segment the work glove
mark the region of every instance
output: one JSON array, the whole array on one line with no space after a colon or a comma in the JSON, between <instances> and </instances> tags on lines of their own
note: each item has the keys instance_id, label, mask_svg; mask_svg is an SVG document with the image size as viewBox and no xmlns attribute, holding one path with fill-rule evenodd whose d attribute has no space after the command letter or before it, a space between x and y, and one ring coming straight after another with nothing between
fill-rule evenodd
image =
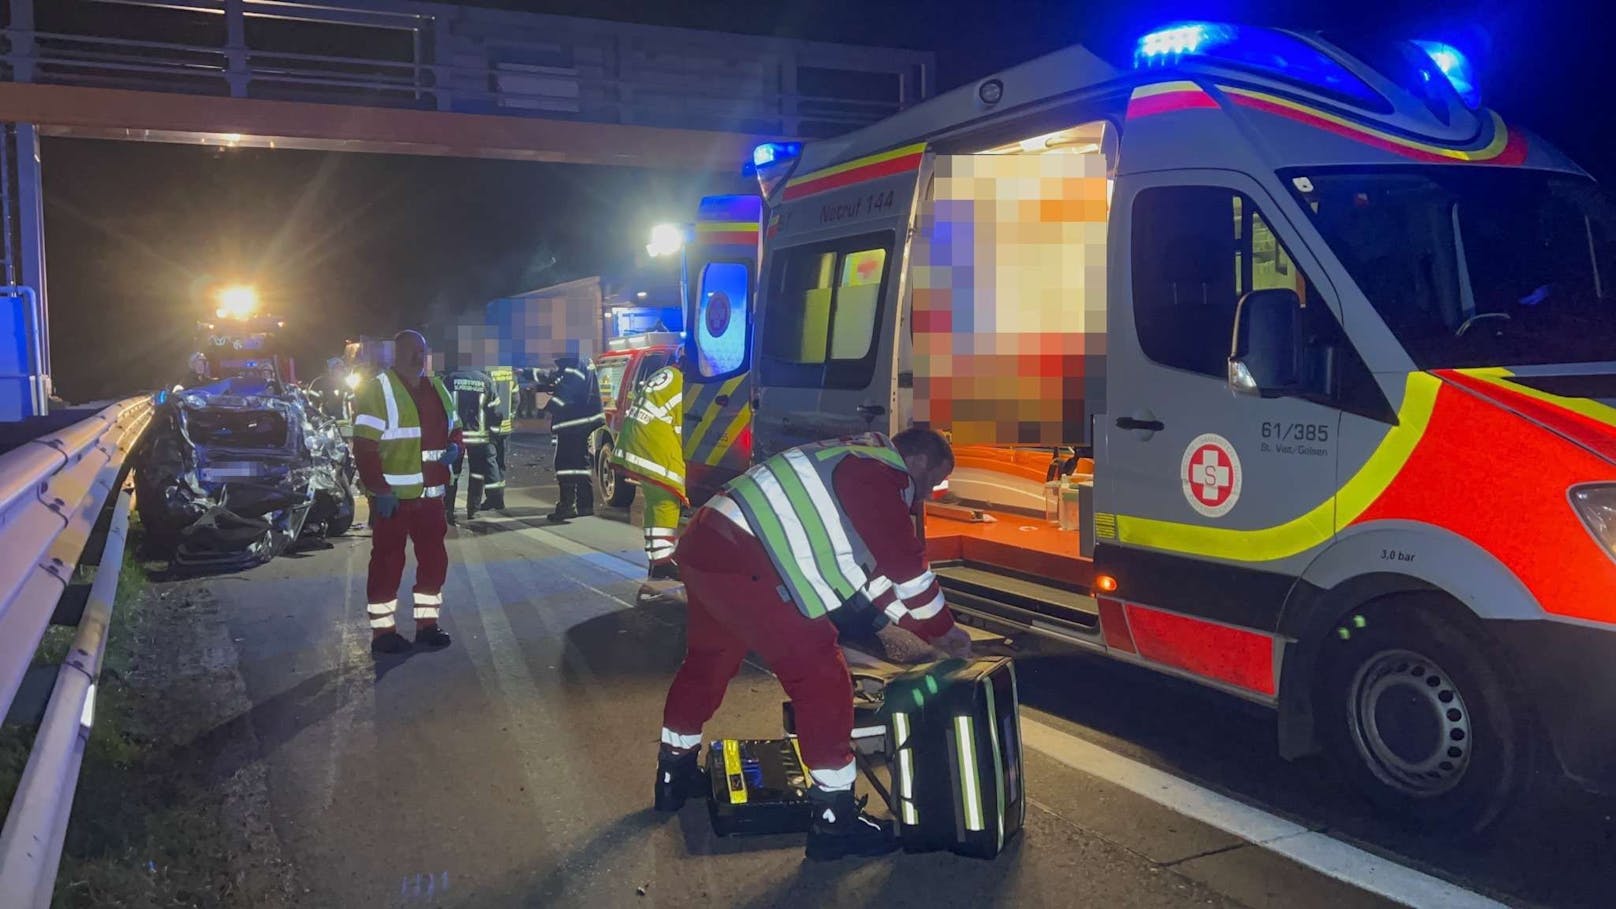
<instances>
[{"instance_id":1,"label":"work glove","mask_svg":"<svg viewBox=\"0 0 1616 909\"><path fill-rule=\"evenodd\" d=\"M933 639L930 643L951 658L958 659L971 659L973 655L971 638L965 629L957 625L952 625L944 634Z\"/></svg>"},{"instance_id":2,"label":"work glove","mask_svg":"<svg viewBox=\"0 0 1616 909\"><path fill-rule=\"evenodd\" d=\"M372 511L375 516L384 519L391 519L395 514L399 506L399 500L397 496L391 493L374 496L372 500Z\"/></svg>"},{"instance_id":3,"label":"work glove","mask_svg":"<svg viewBox=\"0 0 1616 909\"><path fill-rule=\"evenodd\" d=\"M461 456L462 450L459 444L451 442L447 445L439 459L440 462L452 468Z\"/></svg>"},{"instance_id":4,"label":"work glove","mask_svg":"<svg viewBox=\"0 0 1616 909\"><path fill-rule=\"evenodd\" d=\"M887 660L897 663L917 663L932 662L945 658L945 654L914 633L894 623L889 623L876 630L876 636L882 644Z\"/></svg>"}]
</instances>

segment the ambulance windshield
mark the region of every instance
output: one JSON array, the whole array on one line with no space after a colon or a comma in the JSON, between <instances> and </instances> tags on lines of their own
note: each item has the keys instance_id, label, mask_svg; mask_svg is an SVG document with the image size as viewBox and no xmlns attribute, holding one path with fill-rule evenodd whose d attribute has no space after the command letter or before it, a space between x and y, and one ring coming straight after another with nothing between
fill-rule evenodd
<instances>
[{"instance_id":1,"label":"ambulance windshield","mask_svg":"<svg viewBox=\"0 0 1616 909\"><path fill-rule=\"evenodd\" d=\"M1419 367L1426 369L1592 362L1616 359L1616 211L1589 179L1537 171L1464 166L1434 166L1399 169L1288 172L1282 175L1313 216L1314 223L1367 298Z\"/></svg>"}]
</instances>

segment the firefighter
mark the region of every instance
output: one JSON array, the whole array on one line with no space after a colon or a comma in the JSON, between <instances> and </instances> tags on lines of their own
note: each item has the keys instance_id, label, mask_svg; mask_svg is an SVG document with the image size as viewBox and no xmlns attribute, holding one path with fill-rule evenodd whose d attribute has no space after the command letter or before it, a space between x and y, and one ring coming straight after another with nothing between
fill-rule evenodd
<instances>
[{"instance_id":1,"label":"firefighter","mask_svg":"<svg viewBox=\"0 0 1616 909\"><path fill-rule=\"evenodd\" d=\"M210 368L207 356L199 351L192 354L188 359L188 371L186 376L174 386L174 392L209 384L215 381L209 376Z\"/></svg>"},{"instance_id":2,"label":"firefighter","mask_svg":"<svg viewBox=\"0 0 1616 909\"><path fill-rule=\"evenodd\" d=\"M463 470L467 475L466 519L474 519L485 490L492 483L502 483L503 475L500 465L494 460L490 443L490 430L501 418L493 381L486 372L476 369L462 369L450 374L448 381L462 428L465 453L464 463L457 463L445 499L445 513L449 524L457 524L455 511L460 480Z\"/></svg>"},{"instance_id":3,"label":"firefighter","mask_svg":"<svg viewBox=\"0 0 1616 909\"><path fill-rule=\"evenodd\" d=\"M874 433L806 445L775 455L730 482L696 513L677 544L676 557L688 597L687 653L666 697L655 793L657 810L677 810L685 799L706 792L710 783L698 765L702 727L720 705L726 687L750 649L765 659L794 704L801 756L810 773L814 818L806 847L810 860L884 853L896 847L888 826L864 814L852 791L857 771L850 745L853 719L851 679L838 642L841 631L855 635L872 626L891 657L900 651L969 656L969 637L953 623L914 522L928 493L952 471L954 458L947 440L929 429L909 429L889 439Z\"/></svg>"},{"instance_id":4,"label":"firefighter","mask_svg":"<svg viewBox=\"0 0 1616 909\"><path fill-rule=\"evenodd\" d=\"M504 494L508 472L506 460L508 438L514 430L513 395L515 380L514 369L508 366L495 366L488 371L492 382L493 398L500 410L500 418L488 427L491 454L491 459L496 465L497 473L492 473L485 486L486 496L481 508L502 511L506 508Z\"/></svg>"},{"instance_id":5,"label":"firefighter","mask_svg":"<svg viewBox=\"0 0 1616 909\"><path fill-rule=\"evenodd\" d=\"M398 591L405 562L405 539L413 540L417 567L413 593L414 645L437 650L450 644L450 636L438 626L448 565L445 512L440 499L444 496L452 467L461 453L462 436L453 401L443 384L427 372L429 348L424 336L411 330L395 335L395 364L361 386L356 393L353 446L361 481L371 503L372 544L367 581L367 611L373 635L371 647L374 654L398 654L410 649L411 643L397 633L395 619Z\"/></svg>"},{"instance_id":6,"label":"firefighter","mask_svg":"<svg viewBox=\"0 0 1616 909\"><path fill-rule=\"evenodd\" d=\"M545 409L551 416L551 430L556 439L554 470L559 486L559 500L556 510L546 517L552 523L561 523L574 517L593 515L593 498L588 446L591 434L605 423L598 381L593 362L565 355L557 359L557 368L546 383L553 391Z\"/></svg>"},{"instance_id":7,"label":"firefighter","mask_svg":"<svg viewBox=\"0 0 1616 909\"><path fill-rule=\"evenodd\" d=\"M644 520L644 544L648 562L650 579L677 579L678 573L673 558L681 509L688 504L684 478L685 466L682 445L682 375L677 366L670 364L657 371L636 391L611 454L611 463L638 482L645 497Z\"/></svg>"}]
</instances>

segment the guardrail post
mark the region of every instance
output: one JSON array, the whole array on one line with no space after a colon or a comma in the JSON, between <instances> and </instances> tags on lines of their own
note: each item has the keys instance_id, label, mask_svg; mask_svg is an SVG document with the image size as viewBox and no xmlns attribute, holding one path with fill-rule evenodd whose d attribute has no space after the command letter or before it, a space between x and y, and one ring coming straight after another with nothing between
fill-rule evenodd
<instances>
[{"instance_id":1,"label":"guardrail post","mask_svg":"<svg viewBox=\"0 0 1616 909\"><path fill-rule=\"evenodd\" d=\"M227 31L226 50L227 69L226 78L232 97L247 97L250 78L245 31L244 0L225 0L225 15Z\"/></svg>"},{"instance_id":2,"label":"guardrail post","mask_svg":"<svg viewBox=\"0 0 1616 909\"><path fill-rule=\"evenodd\" d=\"M12 80L19 82L32 82L34 78L36 42L34 29L35 23L33 0L10 0L10 52L8 60L12 68Z\"/></svg>"}]
</instances>

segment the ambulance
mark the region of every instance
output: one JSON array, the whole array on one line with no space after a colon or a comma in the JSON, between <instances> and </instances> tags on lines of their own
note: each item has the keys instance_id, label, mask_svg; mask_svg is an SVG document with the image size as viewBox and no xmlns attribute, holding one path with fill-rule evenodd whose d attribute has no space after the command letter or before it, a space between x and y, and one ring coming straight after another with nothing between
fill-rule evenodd
<instances>
[{"instance_id":1,"label":"ambulance","mask_svg":"<svg viewBox=\"0 0 1616 909\"><path fill-rule=\"evenodd\" d=\"M758 147L753 162L764 199L706 212L715 239L692 253L687 372L700 470L826 437L926 425L951 435L959 461L945 502L927 504L926 533L936 572L961 618L1041 636L1210 686L1277 710L1280 751L1289 758L1325 751L1381 809L1429 829L1479 830L1494 821L1543 766L1597 789L1616 781L1616 221L1594 181L1553 147L1483 105L1469 60L1451 45L1189 22L1143 36L1131 61L1112 63L1076 46L981 80L838 139ZM1053 518L1050 496L1078 503L1070 524ZM762 263L750 251L754 224L762 223Z\"/></svg>"}]
</instances>

